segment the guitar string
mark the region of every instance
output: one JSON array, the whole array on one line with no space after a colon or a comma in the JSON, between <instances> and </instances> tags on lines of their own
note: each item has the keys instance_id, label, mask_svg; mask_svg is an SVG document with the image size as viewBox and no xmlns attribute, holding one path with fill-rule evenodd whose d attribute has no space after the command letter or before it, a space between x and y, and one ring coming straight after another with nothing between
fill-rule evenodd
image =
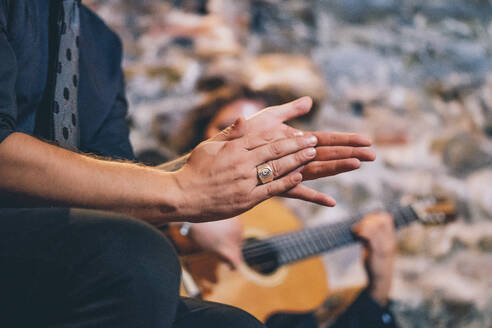
<instances>
[{"instance_id":1,"label":"guitar string","mask_svg":"<svg viewBox=\"0 0 492 328\"><path fill-rule=\"evenodd\" d=\"M294 258L304 256L304 254L299 254L299 246L312 238L320 240L322 244L322 248L328 247L333 245L325 245L324 240L327 240L331 244L332 238L337 237L340 241L340 237L345 238L342 232L341 236L333 236L340 234L340 224L335 223L333 224L328 224L318 228L314 227L308 228L300 231L309 232L308 236L304 235L304 238L300 238L300 235L295 232L273 237L268 241L263 242L259 241L259 245L243 246L243 256L249 258L267 254L272 252L272 246L279 246L281 247L280 251L284 252L290 255L294 254ZM396 205L390 211L395 218L395 225L398 226L406 224L407 213L399 213L409 207L403 207ZM350 220L344 220L342 226L346 226L348 222L355 221L351 223L354 223L360 219L361 215L357 215ZM352 238L349 240L342 239L343 243L354 240ZM337 229L335 233L333 233L333 229ZM330 230L325 231L329 226ZM297 248L297 250L292 251L292 250ZM272 245L272 241L275 245ZM266 252L265 249L269 249ZM309 255L312 252L308 252Z\"/></svg>"}]
</instances>

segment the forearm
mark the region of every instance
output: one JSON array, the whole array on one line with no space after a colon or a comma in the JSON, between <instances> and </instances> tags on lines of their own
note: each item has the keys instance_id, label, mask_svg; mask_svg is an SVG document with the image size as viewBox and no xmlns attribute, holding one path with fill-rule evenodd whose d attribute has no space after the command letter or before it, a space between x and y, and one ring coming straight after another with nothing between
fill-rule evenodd
<instances>
[{"instance_id":1,"label":"forearm","mask_svg":"<svg viewBox=\"0 0 492 328\"><path fill-rule=\"evenodd\" d=\"M187 154L176 159L162 164L156 167L157 168L163 171L169 172L173 172L179 170L185 164L188 159L190 155L191 154Z\"/></svg>"},{"instance_id":2,"label":"forearm","mask_svg":"<svg viewBox=\"0 0 492 328\"><path fill-rule=\"evenodd\" d=\"M385 276L377 277L373 277L369 283L368 290L372 298L376 301L382 306L386 306L388 302L391 288L392 278L392 270L388 268L388 272Z\"/></svg>"},{"instance_id":3,"label":"forearm","mask_svg":"<svg viewBox=\"0 0 492 328\"><path fill-rule=\"evenodd\" d=\"M30 136L20 133L14 133L0 144L0 190L10 198L15 197L23 199L26 204L30 201L49 206L65 206L100 209L113 211L124 212L137 216L144 215L150 219L167 221L171 218L179 218L179 191L172 173L163 172L159 170L130 163L125 163L102 160L68 151L38 140Z\"/></svg>"}]
</instances>

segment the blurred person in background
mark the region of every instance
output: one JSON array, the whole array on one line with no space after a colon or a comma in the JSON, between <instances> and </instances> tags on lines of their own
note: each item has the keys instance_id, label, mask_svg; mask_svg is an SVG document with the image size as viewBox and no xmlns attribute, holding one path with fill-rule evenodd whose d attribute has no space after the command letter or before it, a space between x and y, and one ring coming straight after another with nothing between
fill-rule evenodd
<instances>
[{"instance_id":1,"label":"blurred person in background","mask_svg":"<svg viewBox=\"0 0 492 328\"><path fill-rule=\"evenodd\" d=\"M136 164L128 136L127 111L123 73L121 68L122 46L118 37L92 12L77 0L0 0L0 206L0 327L262 327L261 323L243 311L223 305L179 298L180 267L172 246L153 226L174 221L204 222L232 217L275 195L302 199L326 206L333 206L336 202L330 197L300 184L304 178L314 179L357 169L361 160L374 160L369 140L356 134L297 131L282 122L307 113L312 103L308 97L280 106L267 109L248 120L237 120L235 124L195 148L189 155L156 168ZM257 167L266 163L273 165L263 176ZM333 147L343 146L344 152L333 152Z\"/></svg>"},{"instance_id":2,"label":"blurred person in background","mask_svg":"<svg viewBox=\"0 0 492 328\"><path fill-rule=\"evenodd\" d=\"M367 215L362 221L353 226L353 232L363 243L363 251L362 256L368 279L368 286L346 310L336 320L330 327L396 327L396 323L388 305L393 273L393 265L396 249L396 243L393 219L389 214L385 213ZM220 222L197 223L190 226L188 234L189 239L196 247L213 252L221 259L229 264L233 269L238 267L242 261L241 246L243 241L242 226L239 216ZM225 105L211 117L198 117L199 126L196 126L196 133L204 139L209 139L233 123L240 117L247 118L259 112L266 106L265 101L243 98ZM308 314L280 314L272 316L267 322L268 328L316 328L319 324L314 313Z\"/></svg>"}]
</instances>

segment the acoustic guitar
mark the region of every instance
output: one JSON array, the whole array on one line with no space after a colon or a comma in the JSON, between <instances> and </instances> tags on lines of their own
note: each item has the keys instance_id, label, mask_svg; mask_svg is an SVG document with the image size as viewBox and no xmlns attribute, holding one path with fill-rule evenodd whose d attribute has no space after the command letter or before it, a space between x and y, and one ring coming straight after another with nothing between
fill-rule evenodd
<instances>
[{"instance_id":1,"label":"acoustic guitar","mask_svg":"<svg viewBox=\"0 0 492 328\"><path fill-rule=\"evenodd\" d=\"M358 242L350 227L363 216L359 216L335 223L303 228L301 222L278 200L272 199L239 216L244 228L244 243L242 249L244 261L237 270L231 270L228 265L209 252L194 253L182 257L183 273L183 283L182 294L236 306L252 314L264 323L270 315L277 313L301 313L313 311L319 307L332 292L328 286L327 276L322 259L316 255ZM393 215L396 229L417 221L427 224L444 224L455 217L455 204L448 201L421 201L408 206L400 206L389 212ZM342 303L347 307L361 288L352 290Z\"/></svg>"}]
</instances>

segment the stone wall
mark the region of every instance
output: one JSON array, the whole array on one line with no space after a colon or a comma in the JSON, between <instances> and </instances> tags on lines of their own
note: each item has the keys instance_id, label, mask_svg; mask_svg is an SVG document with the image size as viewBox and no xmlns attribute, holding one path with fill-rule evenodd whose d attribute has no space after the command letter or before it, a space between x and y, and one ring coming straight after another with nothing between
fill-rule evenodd
<instances>
[{"instance_id":1,"label":"stone wall","mask_svg":"<svg viewBox=\"0 0 492 328\"><path fill-rule=\"evenodd\" d=\"M254 92L266 92L278 101L309 93L316 99L316 110L309 118L295 123L307 128L362 132L373 138L378 156L376 163L366 164L356 172L311 183L315 188L331 193L339 202L335 209L327 209L292 201L293 207L308 225L330 221L408 196L451 196L460 203L459 220L444 227L411 226L399 233L400 244L393 291L394 308L402 327L492 327L492 1L488 0L331 0L242 0L177 1L139 0L86 0L122 37L126 54L124 62L132 128L131 138L138 154L170 158L187 149L194 138L188 118L210 111L241 93L244 86ZM333 287L342 287L364 280L356 246L325 256Z\"/></svg>"}]
</instances>

